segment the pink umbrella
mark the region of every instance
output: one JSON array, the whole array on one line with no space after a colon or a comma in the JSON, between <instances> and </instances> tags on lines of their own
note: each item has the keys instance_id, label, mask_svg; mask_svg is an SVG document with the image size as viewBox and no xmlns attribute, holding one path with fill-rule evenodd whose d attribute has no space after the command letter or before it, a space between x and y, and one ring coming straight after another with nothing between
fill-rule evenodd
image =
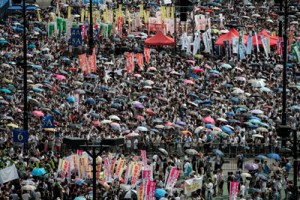
<instances>
[{"instance_id":1,"label":"pink umbrella","mask_svg":"<svg viewBox=\"0 0 300 200\"><path fill-rule=\"evenodd\" d=\"M134 77L141 78L142 77L141 74L134 74Z\"/></svg>"},{"instance_id":2,"label":"pink umbrella","mask_svg":"<svg viewBox=\"0 0 300 200\"><path fill-rule=\"evenodd\" d=\"M99 127L101 126L101 123L98 121L92 121L91 124L92 126Z\"/></svg>"},{"instance_id":3,"label":"pink umbrella","mask_svg":"<svg viewBox=\"0 0 300 200\"><path fill-rule=\"evenodd\" d=\"M158 70L154 67L149 67L147 71L156 71Z\"/></svg>"},{"instance_id":4,"label":"pink umbrella","mask_svg":"<svg viewBox=\"0 0 300 200\"><path fill-rule=\"evenodd\" d=\"M195 73L203 73L204 71L204 70L200 68L196 68L192 71Z\"/></svg>"},{"instance_id":5,"label":"pink umbrella","mask_svg":"<svg viewBox=\"0 0 300 200\"><path fill-rule=\"evenodd\" d=\"M187 63L191 63L194 64L196 62L193 60L186 60Z\"/></svg>"},{"instance_id":6,"label":"pink umbrella","mask_svg":"<svg viewBox=\"0 0 300 200\"><path fill-rule=\"evenodd\" d=\"M134 137L139 136L139 134L134 132L130 133L126 136L129 137Z\"/></svg>"},{"instance_id":7,"label":"pink umbrella","mask_svg":"<svg viewBox=\"0 0 300 200\"><path fill-rule=\"evenodd\" d=\"M195 83L191 80L186 79L185 81L184 79L184 84L189 84L193 85Z\"/></svg>"},{"instance_id":8,"label":"pink umbrella","mask_svg":"<svg viewBox=\"0 0 300 200\"><path fill-rule=\"evenodd\" d=\"M209 117L205 117L204 119L203 117L203 122L209 124L215 124L215 120L213 118Z\"/></svg>"},{"instance_id":9,"label":"pink umbrella","mask_svg":"<svg viewBox=\"0 0 300 200\"><path fill-rule=\"evenodd\" d=\"M141 121L145 121L145 118L143 116L139 115L135 115L134 118L137 120Z\"/></svg>"},{"instance_id":10,"label":"pink umbrella","mask_svg":"<svg viewBox=\"0 0 300 200\"><path fill-rule=\"evenodd\" d=\"M41 117L44 116L44 113L40 111L36 111L38 110L34 111L33 110L32 114L37 117Z\"/></svg>"},{"instance_id":11,"label":"pink umbrella","mask_svg":"<svg viewBox=\"0 0 300 200\"><path fill-rule=\"evenodd\" d=\"M58 80L66 80L66 77L62 75L56 75L55 79L56 78Z\"/></svg>"},{"instance_id":12,"label":"pink umbrella","mask_svg":"<svg viewBox=\"0 0 300 200\"><path fill-rule=\"evenodd\" d=\"M168 122L164 125L167 126L172 126L174 124L172 122Z\"/></svg>"}]
</instances>

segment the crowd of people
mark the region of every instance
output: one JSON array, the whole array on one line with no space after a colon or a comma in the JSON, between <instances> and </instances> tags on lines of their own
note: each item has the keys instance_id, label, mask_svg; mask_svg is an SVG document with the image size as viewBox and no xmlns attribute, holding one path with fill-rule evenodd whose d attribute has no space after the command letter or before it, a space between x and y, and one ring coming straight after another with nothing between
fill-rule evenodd
<instances>
[{"instance_id":1,"label":"crowd of people","mask_svg":"<svg viewBox=\"0 0 300 200\"><path fill-rule=\"evenodd\" d=\"M47 32L47 21L54 8L50 7L41 10L42 22L37 22L36 13L28 13L29 24L28 29L28 89L29 136L28 144L13 143L12 129L23 129L23 69L20 63L23 59L22 32L12 30L7 19L6 25L0 25L0 35L1 95L0 99L1 121L0 167L3 169L14 164L18 171L19 179L2 184L0 188L0 199L56 199L91 199L92 183L89 178L79 183L75 172L70 175L71 179L61 178L58 168L60 159L66 156L62 150L64 137L79 137L94 143L106 138L125 138L124 147L113 153L114 159L124 158L127 166L137 156L138 161L142 159L139 150L146 150L148 157L148 163L152 170L156 188L165 191L162 196L156 191L156 199L210 199L230 193L230 182L234 181L239 183L238 199L293 199L290 174L292 161L290 160L292 143L288 140L284 149L283 144L276 131L277 125L281 124L282 106L282 56L277 54L276 47L271 48L268 58L263 51L257 52L256 48L242 60L235 53L229 58L215 49L214 54L205 52L203 42L200 49L200 56L194 56L181 47L180 34L184 32L183 27L178 34L177 47L174 54L174 47L150 47L150 61L144 63L144 69L136 67L134 73L127 73L124 52L131 51L139 51L144 48L143 37L126 37L130 34L125 27L122 36L113 33L107 38L99 37L97 57L97 72L87 75L79 68L78 53L83 52L85 47L79 49L71 48L67 36L51 38L41 32ZM237 27L241 31L246 33L250 30L272 32L278 32L277 23L280 17L274 18L272 23L265 22L273 8L267 3L254 3L245 6L243 2L232 1L229 7L226 1L209 6L203 2L194 5L204 11L217 6L210 15L212 19L218 16L222 7L225 25L241 20L243 15L247 15L247 7L254 6L249 18L243 17L245 26ZM299 62L289 55L287 70L287 122L299 137L299 95L300 85ZM97 187L98 199L128 199L125 195L137 188L127 188L130 182L124 185L125 171L120 177L107 181L98 181ZM202 188L188 194L184 192L185 180L203 177ZM181 171L175 187L171 190L165 189L165 182L173 166ZM48 115L54 116L55 129L42 129L40 117L34 111ZM236 170L229 172L222 167L229 157L235 158L237 165ZM37 177L32 173L35 168L43 168L47 173ZM22 23L22 19L16 14L11 14L11 20ZM263 19L255 21L251 16L255 11ZM212 21L213 28L221 30L220 23ZM107 151L102 154L102 159L110 156L112 152ZM299 31L295 31L293 43L297 42ZM62 8L61 15L67 15L67 9ZM144 32L143 26L134 31ZM213 34L216 39L220 36L219 32ZM37 33L34 26L38 26L41 31ZM299 30L299 25L295 23L295 30ZM137 195L132 194L132 199L137 199ZM58 79L56 75L62 75L63 79ZM79 102L75 100L79 94ZM250 158L254 163L247 162Z\"/></svg>"}]
</instances>

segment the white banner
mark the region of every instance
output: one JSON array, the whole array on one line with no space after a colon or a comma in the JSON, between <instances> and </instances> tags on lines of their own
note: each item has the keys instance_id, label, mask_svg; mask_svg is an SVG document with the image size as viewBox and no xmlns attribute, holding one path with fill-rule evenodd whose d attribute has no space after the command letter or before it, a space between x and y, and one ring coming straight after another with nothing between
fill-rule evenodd
<instances>
[{"instance_id":1,"label":"white banner","mask_svg":"<svg viewBox=\"0 0 300 200\"><path fill-rule=\"evenodd\" d=\"M186 194L191 193L201 188L202 188L202 186L203 176L199 177L201 178L195 178L186 180L184 186L184 193Z\"/></svg>"},{"instance_id":2,"label":"white banner","mask_svg":"<svg viewBox=\"0 0 300 200\"><path fill-rule=\"evenodd\" d=\"M238 46L239 38L233 38L232 41L232 53L237 54L238 52Z\"/></svg>"},{"instance_id":3,"label":"white banner","mask_svg":"<svg viewBox=\"0 0 300 200\"><path fill-rule=\"evenodd\" d=\"M1 184L17 179L19 179L18 173L16 168L15 165L11 165L11 166L5 168L1 170L0 171L0 182Z\"/></svg>"}]
</instances>

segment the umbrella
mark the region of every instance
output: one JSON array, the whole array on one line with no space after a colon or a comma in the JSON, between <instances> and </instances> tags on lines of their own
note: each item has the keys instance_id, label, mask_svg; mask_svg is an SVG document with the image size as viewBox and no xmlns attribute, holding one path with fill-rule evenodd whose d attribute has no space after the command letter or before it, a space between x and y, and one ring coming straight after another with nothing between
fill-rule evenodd
<instances>
[{"instance_id":1,"label":"umbrella","mask_svg":"<svg viewBox=\"0 0 300 200\"><path fill-rule=\"evenodd\" d=\"M139 115L135 115L134 118L135 119L139 121L145 121L145 118L143 116Z\"/></svg>"},{"instance_id":2,"label":"umbrella","mask_svg":"<svg viewBox=\"0 0 300 200\"><path fill-rule=\"evenodd\" d=\"M265 113L261 110L256 110L258 109L249 111L250 113L255 114L261 114Z\"/></svg>"},{"instance_id":3,"label":"umbrella","mask_svg":"<svg viewBox=\"0 0 300 200\"><path fill-rule=\"evenodd\" d=\"M107 124L113 122L110 120L105 120L107 119L101 121L102 124Z\"/></svg>"},{"instance_id":4,"label":"umbrella","mask_svg":"<svg viewBox=\"0 0 300 200\"><path fill-rule=\"evenodd\" d=\"M223 64L219 67L226 69L232 69L232 66L228 64Z\"/></svg>"},{"instance_id":5,"label":"umbrella","mask_svg":"<svg viewBox=\"0 0 300 200\"><path fill-rule=\"evenodd\" d=\"M242 173L241 176L241 177L250 178L252 177L251 174L244 172L246 173Z\"/></svg>"},{"instance_id":6,"label":"umbrella","mask_svg":"<svg viewBox=\"0 0 300 200\"><path fill-rule=\"evenodd\" d=\"M35 110L37 111L33 111L32 114L37 117L41 117L45 116L43 112L39 111Z\"/></svg>"},{"instance_id":7,"label":"umbrella","mask_svg":"<svg viewBox=\"0 0 300 200\"><path fill-rule=\"evenodd\" d=\"M80 179L78 180L77 181L76 179L75 184L81 186L84 182L84 180Z\"/></svg>"},{"instance_id":8,"label":"umbrella","mask_svg":"<svg viewBox=\"0 0 300 200\"><path fill-rule=\"evenodd\" d=\"M251 83L252 87L254 87L261 88L265 86L267 84L262 80L256 80Z\"/></svg>"},{"instance_id":9,"label":"umbrella","mask_svg":"<svg viewBox=\"0 0 300 200\"><path fill-rule=\"evenodd\" d=\"M245 169L250 170L248 171L256 170L260 167L256 164L254 163L248 163L245 165Z\"/></svg>"},{"instance_id":10,"label":"umbrella","mask_svg":"<svg viewBox=\"0 0 300 200\"><path fill-rule=\"evenodd\" d=\"M120 118L118 116L114 115L110 115L109 118L109 119L114 120L120 121Z\"/></svg>"},{"instance_id":11,"label":"umbrella","mask_svg":"<svg viewBox=\"0 0 300 200\"><path fill-rule=\"evenodd\" d=\"M24 180L20 183L23 185L35 185L36 183L31 180Z\"/></svg>"},{"instance_id":12,"label":"umbrella","mask_svg":"<svg viewBox=\"0 0 300 200\"><path fill-rule=\"evenodd\" d=\"M223 156L224 156L224 153L218 149L214 149L213 151L216 155Z\"/></svg>"},{"instance_id":13,"label":"umbrella","mask_svg":"<svg viewBox=\"0 0 300 200\"><path fill-rule=\"evenodd\" d=\"M256 159L263 160L267 160L269 158L263 155L259 155L254 158Z\"/></svg>"},{"instance_id":14,"label":"umbrella","mask_svg":"<svg viewBox=\"0 0 300 200\"><path fill-rule=\"evenodd\" d=\"M157 114L153 111L149 109L146 109L145 112L146 113L149 115L154 115Z\"/></svg>"},{"instance_id":15,"label":"umbrella","mask_svg":"<svg viewBox=\"0 0 300 200\"><path fill-rule=\"evenodd\" d=\"M148 131L149 130L145 127L143 126L139 126L138 125L137 130L144 132Z\"/></svg>"},{"instance_id":16,"label":"umbrella","mask_svg":"<svg viewBox=\"0 0 300 200\"><path fill-rule=\"evenodd\" d=\"M185 153L189 155L197 155L198 153L199 152L194 149L188 149L184 151L186 152Z\"/></svg>"},{"instance_id":17,"label":"umbrella","mask_svg":"<svg viewBox=\"0 0 300 200\"><path fill-rule=\"evenodd\" d=\"M46 174L46 172L44 168L34 168L32 172L31 171L32 176L38 176L36 177L42 176Z\"/></svg>"},{"instance_id":18,"label":"umbrella","mask_svg":"<svg viewBox=\"0 0 300 200\"><path fill-rule=\"evenodd\" d=\"M255 176L263 180L267 181L268 179L268 177L260 173L256 173Z\"/></svg>"},{"instance_id":19,"label":"umbrella","mask_svg":"<svg viewBox=\"0 0 300 200\"><path fill-rule=\"evenodd\" d=\"M11 123L10 123L6 125L7 127L14 128L18 128L18 125Z\"/></svg>"},{"instance_id":20,"label":"umbrella","mask_svg":"<svg viewBox=\"0 0 300 200\"><path fill-rule=\"evenodd\" d=\"M120 130L121 129L120 124L114 122L110 124L113 130Z\"/></svg>"},{"instance_id":21,"label":"umbrella","mask_svg":"<svg viewBox=\"0 0 300 200\"><path fill-rule=\"evenodd\" d=\"M186 80L188 79L184 80L184 82L183 83L187 85L187 84L191 84L191 85L195 83L191 80Z\"/></svg>"},{"instance_id":22,"label":"umbrella","mask_svg":"<svg viewBox=\"0 0 300 200\"><path fill-rule=\"evenodd\" d=\"M5 88L1 88L0 91L1 92L8 94L11 94L11 90Z\"/></svg>"},{"instance_id":23,"label":"umbrella","mask_svg":"<svg viewBox=\"0 0 300 200\"><path fill-rule=\"evenodd\" d=\"M261 132L268 132L268 129L267 129L263 127L260 127L256 129L256 131Z\"/></svg>"},{"instance_id":24,"label":"umbrella","mask_svg":"<svg viewBox=\"0 0 300 200\"><path fill-rule=\"evenodd\" d=\"M141 104L133 104L133 105L135 108L144 109L145 107Z\"/></svg>"},{"instance_id":25,"label":"umbrella","mask_svg":"<svg viewBox=\"0 0 300 200\"><path fill-rule=\"evenodd\" d=\"M134 132L130 133L126 136L129 137L135 137L139 136L139 134Z\"/></svg>"},{"instance_id":26,"label":"umbrella","mask_svg":"<svg viewBox=\"0 0 300 200\"><path fill-rule=\"evenodd\" d=\"M232 97L231 96L230 101L233 101L231 102L238 104L236 103L240 103L240 100L236 97Z\"/></svg>"},{"instance_id":27,"label":"umbrella","mask_svg":"<svg viewBox=\"0 0 300 200\"><path fill-rule=\"evenodd\" d=\"M168 152L164 149L163 148L159 148L158 151L159 151L163 154L167 156L168 156Z\"/></svg>"},{"instance_id":28,"label":"umbrella","mask_svg":"<svg viewBox=\"0 0 300 200\"><path fill-rule=\"evenodd\" d=\"M73 200L86 200L86 198L81 196L77 197Z\"/></svg>"},{"instance_id":29,"label":"umbrella","mask_svg":"<svg viewBox=\"0 0 300 200\"><path fill-rule=\"evenodd\" d=\"M54 77L58 80L66 80L66 77L62 75L57 75Z\"/></svg>"},{"instance_id":30,"label":"umbrella","mask_svg":"<svg viewBox=\"0 0 300 200\"><path fill-rule=\"evenodd\" d=\"M209 117L205 117L204 119L203 117L203 122L209 124L215 124L215 120L213 118Z\"/></svg>"},{"instance_id":31,"label":"umbrella","mask_svg":"<svg viewBox=\"0 0 300 200\"><path fill-rule=\"evenodd\" d=\"M122 194L121 193L120 199L123 200L127 199L130 200L137 200L137 192L135 190L131 189L132 190L127 191Z\"/></svg>"},{"instance_id":32,"label":"umbrella","mask_svg":"<svg viewBox=\"0 0 300 200\"><path fill-rule=\"evenodd\" d=\"M222 131L228 134L232 134L234 132L227 126L226 126L219 127L223 130Z\"/></svg>"},{"instance_id":33,"label":"umbrella","mask_svg":"<svg viewBox=\"0 0 300 200\"><path fill-rule=\"evenodd\" d=\"M155 190L155 192L154 196L159 199L165 197L165 195L168 193L163 189L159 188Z\"/></svg>"},{"instance_id":34,"label":"umbrella","mask_svg":"<svg viewBox=\"0 0 300 200\"><path fill-rule=\"evenodd\" d=\"M263 138L265 137L259 134L253 134L252 137Z\"/></svg>"},{"instance_id":35,"label":"umbrella","mask_svg":"<svg viewBox=\"0 0 300 200\"><path fill-rule=\"evenodd\" d=\"M101 123L98 121L93 121L92 120L91 125L97 127L101 126Z\"/></svg>"},{"instance_id":36,"label":"umbrella","mask_svg":"<svg viewBox=\"0 0 300 200\"><path fill-rule=\"evenodd\" d=\"M274 153L271 153L267 155L267 157L273 159L277 160L281 160L281 158L278 154Z\"/></svg>"},{"instance_id":37,"label":"umbrella","mask_svg":"<svg viewBox=\"0 0 300 200\"><path fill-rule=\"evenodd\" d=\"M73 96L69 96L67 99L67 102L70 103L74 103L75 102L75 98Z\"/></svg>"},{"instance_id":38,"label":"umbrella","mask_svg":"<svg viewBox=\"0 0 300 200\"><path fill-rule=\"evenodd\" d=\"M22 190L33 191L36 189L36 186L32 185L26 185L21 188Z\"/></svg>"}]
</instances>

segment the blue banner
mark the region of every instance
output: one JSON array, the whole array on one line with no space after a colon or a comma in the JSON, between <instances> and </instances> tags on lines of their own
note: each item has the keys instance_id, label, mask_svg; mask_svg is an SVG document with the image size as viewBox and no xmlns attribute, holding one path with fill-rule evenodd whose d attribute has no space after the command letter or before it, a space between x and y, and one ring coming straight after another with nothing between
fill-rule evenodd
<instances>
[{"instance_id":1,"label":"blue banner","mask_svg":"<svg viewBox=\"0 0 300 200\"><path fill-rule=\"evenodd\" d=\"M77 47L82 45L82 41L81 28L71 28L71 45L75 47Z\"/></svg>"},{"instance_id":2,"label":"blue banner","mask_svg":"<svg viewBox=\"0 0 300 200\"><path fill-rule=\"evenodd\" d=\"M28 143L28 131L26 130L13 130L13 142L26 143Z\"/></svg>"},{"instance_id":3,"label":"blue banner","mask_svg":"<svg viewBox=\"0 0 300 200\"><path fill-rule=\"evenodd\" d=\"M94 5L103 4L103 0L92 0L92 4ZM84 4L89 4L90 2L90 0L84 0Z\"/></svg>"},{"instance_id":4,"label":"blue banner","mask_svg":"<svg viewBox=\"0 0 300 200\"><path fill-rule=\"evenodd\" d=\"M42 128L44 129L45 128L54 128L54 117L52 116L43 116L45 117L41 117Z\"/></svg>"}]
</instances>

